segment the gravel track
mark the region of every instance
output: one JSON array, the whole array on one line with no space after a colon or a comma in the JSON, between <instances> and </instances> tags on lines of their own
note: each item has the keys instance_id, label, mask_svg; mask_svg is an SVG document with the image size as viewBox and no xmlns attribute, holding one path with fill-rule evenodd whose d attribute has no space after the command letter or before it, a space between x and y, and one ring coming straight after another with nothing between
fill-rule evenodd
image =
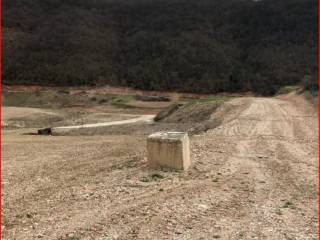
<instances>
[{"instance_id":1,"label":"gravel track","mask_svg":"<svg viewBox=\"0 0 320 240\"><path fill-rule=\"evenodd\" d=\"M222 125L203 134L193 136L191 140L193 167L185 173L177 172L150 170L147 167L144 136L125 135L115 136L41 136L21 135L28 130L3 130L3 239L153 239L270 239L275 240L302 239L317 239L317 175L318 169L317 160L318 144L316 111L301 96L290 96L282 99L270 98L237 98L226 102L211 118L221 118Z\"/></svg>"}]
</instances>

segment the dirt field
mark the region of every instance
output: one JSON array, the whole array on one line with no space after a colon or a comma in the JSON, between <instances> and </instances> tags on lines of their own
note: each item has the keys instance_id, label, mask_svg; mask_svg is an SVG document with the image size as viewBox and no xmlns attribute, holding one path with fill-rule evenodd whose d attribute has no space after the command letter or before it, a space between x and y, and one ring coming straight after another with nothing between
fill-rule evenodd
<instances>
[{"instance_id":1,"label":"dirt field","mask_svg":"<svg viewBox=\"0 0 320 240\"><path fill-rule=\"evenodd\" d=\"M234 98L218 108L211 117L212 121L219 119L221 125L202 134L191 136L191 142L193 167L185 173L155 170L148 170L147 165L144 134L134 134L118 135L107 134L96 136L36 136L23 134L31 131L27 128L3 130L3 226L3 239L57 239L62 240L93 239L97 240L108 239L245 239L299 240L317 239L317 171L318 130L316 110L303 97L292 94L281 98Z\"/></svg>"}]
</instances>

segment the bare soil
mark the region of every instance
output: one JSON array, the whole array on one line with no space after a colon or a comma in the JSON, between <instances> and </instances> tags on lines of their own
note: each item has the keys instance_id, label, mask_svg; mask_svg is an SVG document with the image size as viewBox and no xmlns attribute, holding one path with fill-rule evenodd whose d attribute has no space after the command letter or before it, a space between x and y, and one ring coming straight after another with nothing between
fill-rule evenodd
<instances>
[{"instance_id":1,"label":"bare soil","mask_svg":"<svg viewBox=\"0 0 320 240\"><path fill-rule=\"evenodd\" d=\"M51 109L47 109L24 107L7 107L3 106L2 109L2 127L7 129L24 128L38 128L53 127L70 126L88 124L93 124L109 122L118 121L122 121L136 118L141 115L113 113L87 111L87 109Z\"/></svg>"},{"instance_id":2,"label":"bare soil","mask_svg":"<svg viewBox=\"0 0 320 240\"><path fill-rule=\"evenodd\" d=\"M12 91L29 92L54 91L52 90L59 91L65 91L66 89L72 94L82 94L83 92L87 92L93 96L97 94L120 94L143 95L166 96L175 100L192 98L197 99L200 97L204 97L211 96L210 94L186 93L177 92L151 91L138 90L136 89L125 87L114 87L110 86L98 87L85 87L87 86L82 87L76 86L78 87L68 87L70 88L62 87L52 87L33 85L35 86L15 85L7 86L9 85L3 87L3 91ZM244 95L248 96L252 96L252 93L248 92L249 93L243 93L239 94L235 93L229 94L231 93L222 93L218 95L222 96L244 96Z\"/></svg>"},{"instance_id":3,"label":"bare soil","mask_svg":"<svg viewBox=\"0 0 320 240\"><path fill-rule=\"evenodd\" d=\"M146 135L134 134L135 125L131 126L132 133L86 136L41 136L23 135L31 130L26 128L10 130L3 130L2 186L3 192L3 239L58 239L63 240L90 239L215 239L270 239L275 240L302 239L317 239L317 188L317 161L318 143L316 110L300 96L291 95L281 98L235 98L219 107L210 118L213 122L218 120L221 124L205 133L191 136L191 146L193 167L185 172L176 172L165 170L150 170L147 166L145 139ZM153 126L158 129L162 124Z\"/></svg>"}]
</instances>

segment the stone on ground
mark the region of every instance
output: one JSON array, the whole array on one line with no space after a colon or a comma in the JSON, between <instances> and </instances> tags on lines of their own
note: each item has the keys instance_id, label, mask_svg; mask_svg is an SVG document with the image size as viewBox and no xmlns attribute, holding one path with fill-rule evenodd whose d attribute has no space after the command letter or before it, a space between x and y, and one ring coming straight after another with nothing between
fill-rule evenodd
<instances>
[{"instance_id":1,"label":"stone on ground","mask_svg":"<svg viewBox=\"0 0 320 240\"><path fill-rule=\"evenodd\" d=\"M147 139L147 151L148 163L151 168L165 167L177 170L184 170L188 169L191 164L190 155L190 147L188 134L184 132L158 132L150 135Z\"/></svg>"}]
</instances>

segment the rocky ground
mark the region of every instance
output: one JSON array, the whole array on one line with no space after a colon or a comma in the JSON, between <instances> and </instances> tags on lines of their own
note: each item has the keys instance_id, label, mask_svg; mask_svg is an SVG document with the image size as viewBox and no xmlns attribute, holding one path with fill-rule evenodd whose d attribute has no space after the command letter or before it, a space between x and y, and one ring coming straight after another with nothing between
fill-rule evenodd
<instances>
[{"instance_id":1,"label":"rocky ground","mask_svg":"<svg viewBox=\"0 0 320 240\"><path fill-rule=\"evenodd\" d=\"M145 134L110 134L87 136L40 136L24 134L31 131L27 128L3 130L2 186L3 192L3 239L58 239L62 240L93 239L260 239L280 240L285 239L317 239L317 204L318 200L317 181L318 126L316 109L300 96L293 94L280 98L235 98L220 106L211 116L211 121L217 121L221 124L208 132L191 136L191 147L193 166L186 172L151 170L147 167Z\"/></svg>"}]
</instances>

